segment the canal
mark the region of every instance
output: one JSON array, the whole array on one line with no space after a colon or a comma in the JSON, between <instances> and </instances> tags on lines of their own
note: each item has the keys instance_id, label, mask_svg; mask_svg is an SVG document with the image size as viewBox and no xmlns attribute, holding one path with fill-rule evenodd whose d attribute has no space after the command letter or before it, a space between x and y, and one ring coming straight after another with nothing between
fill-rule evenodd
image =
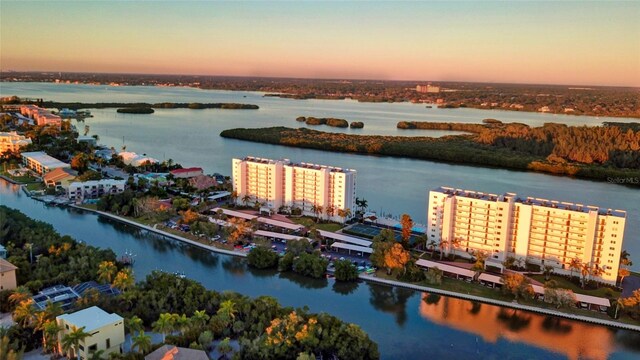
<instances>
[{"instance_id":1,"label":"canal","mask_svg":"<svg viewBox=\"0 0 640 360\"><path fill-rule=\"evenodd\" d=\"M73 209L49 206L31 199L16 186L0 180L0 204L20 210L32 218L50 223L62 234L66 234L92 245L111 249L119 255L128 250L137 255L133 271L139 280L155 269L173 272L180 271L207 287L218 291L231 290L250 296L267 295L275 297L284 305L299 307L307 305L313 312L327 312L360 326L378 343L383 359L415 359L430 358L467 359L473 357L486 359L634 359L640 356L640 334L562 319L523 312L441 296L365 283L351 284L337 284L331 280L316 280L270 271L258 271L248 268L242 258L216 254L172 240L167 240L142 230L89 213Z\"/></svg>"}]
</instances>

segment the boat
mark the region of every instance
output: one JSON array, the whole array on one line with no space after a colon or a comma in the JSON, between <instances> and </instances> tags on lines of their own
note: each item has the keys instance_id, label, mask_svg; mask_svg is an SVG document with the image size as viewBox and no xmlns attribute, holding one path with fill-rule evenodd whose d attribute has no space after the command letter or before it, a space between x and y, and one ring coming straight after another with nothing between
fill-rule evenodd
<instances>
[{"instance_id":1,"label":"boat","mask_svg":"<svg viewBox=\"0 0 640 360\"><path fill-rule=\"evenodd\" d=\"M133 266L133 265L135 262L135 256L137 256L128 250L125 250L125 253L119 258L119 262L123 263L126 266Z\"/></svg>"}]
</instances>

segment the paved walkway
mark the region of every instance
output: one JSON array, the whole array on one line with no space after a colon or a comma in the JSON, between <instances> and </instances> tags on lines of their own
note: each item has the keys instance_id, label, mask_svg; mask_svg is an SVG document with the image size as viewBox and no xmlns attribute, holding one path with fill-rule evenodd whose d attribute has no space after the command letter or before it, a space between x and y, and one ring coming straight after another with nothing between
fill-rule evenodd
<instances>
[{"instance_id":1,"label":"paved walkway","mask_svg":"<svg viewBox=\"0 0 640 360\"><path fill-rule=\"evenodd\" d=\"M108 213L96 210L89 209L74 205L68 205L74 208L95 213L117 221L131 225L172 239L190 244L211 251L228 255L243 257L247 256L247 252L242 252L230 250L222 249L212 246L207 245L182 237L145 225Z\"/></svg>"}]
</instances>

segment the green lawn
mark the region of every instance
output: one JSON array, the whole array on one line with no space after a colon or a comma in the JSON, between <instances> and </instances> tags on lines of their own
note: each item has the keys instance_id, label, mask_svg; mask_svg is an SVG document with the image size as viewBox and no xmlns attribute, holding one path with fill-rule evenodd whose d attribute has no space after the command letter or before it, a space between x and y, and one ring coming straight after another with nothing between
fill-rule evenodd
<instances>
[{"instance_id":1,"label":"green lawn","mask_svg":"<svg viewBox=\"0 0 640 360\"><path fill-rule=\"evenodd\" d=\"M343 225L341 224L331 222L327 223L316 223L314 218L308 217L303 217L297 218L293 217L289 218L293 222L304 226L308 228L314 227L319 230L335 232L343 228Z\"/></svg>"},{"instance_id":2,"label":"green lawn","mask_svg":"<svg viewBox=\"0 0 640 360\"><path fill-rule=\"evenodd\" d=\"M14 176L10 174L7 172L2 172L2 175L15 181L23 184L32 183L38 181L38 179L32 176L27 176L29 175L23 176Z\"/></svg>"},{"instance_id":3,"label":"green lawn","mask_svg":"<svg viewBox=\"0 0 640 360\"><path fill-rule=\"evenodd\" d=\"M600 297L610 297L610 291L613 291L613 297L620 297L620 292L612 290L608 290L609 288L603 286L597 289L593 290L589 290L583 289L563 276L553 275L552 274L551 279L556 281L559 287L571 290L576 293ZM531 278L544 284L546 280L545 281L544 275L530 275Z\"/></svg>"},{"instance_id":4,"label":"green lawn","mask_svg":"<svg viewBox=\"0 0 640 360\"><path fill-rule=\"evenodd\" d=\"M43 183L30 183L26 185L27 190L32 191L38 191L43 190L46 188Z\"/></svg>"}]
</instances>

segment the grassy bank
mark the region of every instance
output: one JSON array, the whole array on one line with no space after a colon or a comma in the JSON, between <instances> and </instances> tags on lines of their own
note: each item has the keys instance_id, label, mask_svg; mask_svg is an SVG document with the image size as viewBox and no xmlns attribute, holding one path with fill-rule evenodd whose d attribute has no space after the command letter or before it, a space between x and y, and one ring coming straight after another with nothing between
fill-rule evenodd
<instances>
[{"instance_id":1,"label":"grassy bank","mask_svg":"<svg viewBox=\"0 0 640 360\"><path fill-rule=\"evenodd\" d=\"M640 169L615 167L593 164L589 165L560 163L548 163L545 156L531 154L524 151L517 151L507 147L498 147L475 141L474 135L458 135L439 138L368 135L352 135L337 133L329 133L305 128L295 129L284 127L249 129L241 128L225 130L221 133L221 137L264 143L329 151L412 158L453 163L548 173L558 175L569 175L577 177L605 181L632 179L640 179ZM625 185L640 187L640 181L625 181Z\"/></svg>"}]
</instances>

